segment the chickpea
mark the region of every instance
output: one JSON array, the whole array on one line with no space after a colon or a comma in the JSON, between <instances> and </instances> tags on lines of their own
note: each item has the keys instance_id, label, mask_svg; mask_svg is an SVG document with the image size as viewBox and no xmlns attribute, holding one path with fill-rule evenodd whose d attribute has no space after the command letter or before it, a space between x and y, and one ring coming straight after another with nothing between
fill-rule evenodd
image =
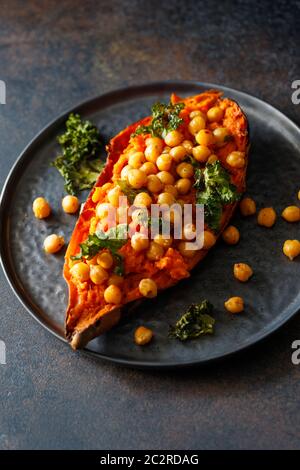
<instances>
[{"instance_id":1,"label":"chickpea","mask_svg":"<svg viewBox=\"0 0 300 470\"><path fill-rule=\"evenodd\" d=\"M173 194L167 192L163 192L159 194L157 201L158 204L160 205L164 204L171 205L175 202L175 198L173 195Z\"/></svg>"},{"instance_id":2,"label":"chickpea","mask_svg":"<svg viewBox=\"0 0 300 470\"><path fill-rule=\"evenodd\" d=\"M246 282L253 274L253 270L252 269L248 264L244 263L235 263L233 273L234 271L234 277L240 281L242 282Z\"/></svg>"},{"instance_id":3,"label":"chickpea","mask_svg":"<svg viewBox=\"0 0 300 470\"><path fill-rule=\"evenodd\" d=\"M255 201L251 198L250 197L246 197L242 199L239 206L241 214L244 216L248 216L252 215L256 213L256 205Z\"/></svg>"},{"instance_id":4,"label":"chickpea","mask_svg":"<svg viewBox=\"0 0 300 470\"><path fill-rule=\"evenodd\" d=\"M162 184L166 185L167 184L173 185L174 183L174 177L170 172L164 171L160 171L157 175L157 176L160 180Z\"/></svg>"},{"instance_id":5,"label":"chickpea","mask_svg":"<svg viewBox=\"0 0 300 470\"><path fill-rule=\"evenodd\" d=\"M154 261L158 260L163 256L164 252L164 250L162 246L153 241L150 244L149 248L146 255L149 260Z\"/></svg>"},{"instance_id":6,"label":"chickpea","mask_svg":"<svg viewBox=\"0 0 300 470\"><path fill-rule=\"evenodd\" d=\"M217 160L218 162L218 156L214 154L211 154L208 158L207 162L208 164L212 164L216 162Z\"/></svg>"},{"instance_id":7,"label":"chickpea","mask_svg":"<svg viewBox=\"0 0 300 470\"><path fill-rule=\"evenodd\" d=\"M161 152L157 147L157 146L150 145L146 147L145 152L145 156L146 160L151 162L154 163L155 163L158 157L161 153Z\"/></svg>"},{"instance_id":8,"label":"chickpea","mask_svg":"<svg viewBox=\"0 0 300 470\"><path fill-rule=\"evenodd\" d=\"M121 302L122 297L122 293L119 287L115 285L112 284L107 287L104 292L104 298L106 303L111 304L120 304Z\"/></svg>"},{"instance_id":9,"label":"chickpea","mask_svg":"<svg viewBox=\"0 0 300 470\"><path fill-rule=\"evenodd\" d=\"M119 198L123 195L119 186L116 186L107 193L107 197L108 201L111 205L115 207L119 207Z\"/></svg>"},{"instance_id":10,"label":"chickpea","mask_svg":"<svg viewBox=\"0 0 300 470\"><path fill-rule=\"evenodd\" d=\"M147 176L152 174L156 174L158 170L155 164L151 162L145 162L140 168L140 170L144 172Z\"/></svg>"},{"instance_id":11,"label":"chickpea","mask_svg":"<svg viewBox=\"0 0 300 470\"><path fill-rule=\"evenodd\" d=\"M152 298L157 296L157 287L156 282L149 278L145 278L141 280L139 284L139 291L143 297Z\"/></svg>"},{"instance_id":12,"label":"chickpea","mask_svg":"<svg viewBox=\"0 0 300 470\"><path fill-rule=\"evenodd\" d=\"M197 143L200 145L208 146L213 144L214 142L214 136L212 132L208 129L202 129L196 134L195 138Z\"/></svg>"},{"instance_id":13,"label":"chickpea","mask_svg":"<svg viewBox=\"0 0 300 470\"><path fill-rule=\"evenodd\" d=\"M113 266L113 261L114 263L113 257L110 252L104 251L97 256L97 263L103 268L108 270L109 269Z\"/></svg>"},{"instance_id":14,"label":"chickpea","mask_svg":"<svg viewBox=\"0 0 300 470\"><path fill-rule=\"evenodd\" d=\"M81 282L85 282L89 280L90 276L90 267L86 264L84 262L80 262L76 264L70 269L71 276L75 278Z\"/></svg>"},{"instance_id":15,"label":"chickpea","mask_svg":"<svg viewBox=\"0 0 300 470\"><path fill-rule=\"evenodd\" d=\"M276 214L275 210L271 207L267 207L269 208L264 208L259 211L257 220L259 225L270 228L271 227L275 224L276 218Z\"/></svg>"},{"instance_id":16,"label":"chickpea","mask_svg":"<svg viewBox=\"0 0 300 470\"><path fill-rule=\"evenodd\" d=\"M211 232L206 230L204 230L203 235L203 249L208 250L213 246L215 245L216 241L217 240L215 235Z\"/></svg>"},{"instance_id":17,"label":"chickpea","mask_svg":"<svg viewBox=\"0 0 300 470\"><path fill-rule=\"evenodd\" d=\"M193 142L190 140L184 140L182 143L182 145L185 149L187 154L191 155L192 153L193 146Z\"/></svg>"},{"instance_id":18,"label":"chickpea","mask_svg":"<svg viewBox=\"0 0 300 470\"><path fill-rule=\"evenodd\" d=\"M205 163L210 155L211 154L211 150L207 147L202 145L198 145L193 148L193 157L199 162Z\"/></svg>"},{"instance_id":19,"label":"chickpea","mask_svg":"<svg viewBox=\"0 0 300 470\"><path fill-rule=\"evenodd\" d=\"M156 162L156 164L157 168L161 171L166 171L170 170L172 163L172 158L170 154L163 154L159 156Z\"/></svg>"},{"instance_id":20,"label":"chickpea","mask_svg":"<svg viewBox=\"0 0 300 470\"><path fill-rule=\"evenodd\" d=\"M97 265L97 257L98 255L94 256L93 258L87 259L86 258L86 262L89 266L93 265Z\"/></svg>"},{"instance_id":21,"label":"chickpea","mask_svg":"<svg viewBox=\"0 0 300 470\"><path fill-rule=\"evenodd\" d=\"M106 218L108 215L109 210L113 207L110 204L106 203L99 203L96 208L96 216L101 219Z\"/></svg>"},{"instance_id":22,"label":"chickpea","mask_svg":"<svg viewBox=\"0 0 300 470\"><path fill-rule=\"evenodd\" d=\"M227 128L223 127L219 127L215 129L214 129L213 133L217 147L220 147L226 144L229 138L231 138L231 135Z\"/></svg>"},{"instance_id":23,"label":"chickpea","mask_svg":"<svg viewBox=\"0 0 300 470\"><path fill-rule=\"evenodd\" d=\"M161 153L163 149L164 145L164 143L162 139L158 137L150 137L146 139L145 143L147 147L150 146L157 148L157 150Z\"/></svg>"},{"instance_id":24,"label":"chickpea","mask_svg":"<svg viewBox=\"0 0 300 470\"><path fill-rule=\"evenodd\" d=\"M171 147L167 146L165 146L162 151L162 154L165 154L166 152L168 155L171 149Z\"/></svg>"},{"instance_id":25,"label":"chickpea","mask_svg":"<svg viewBox=\"0 0 300 470\"><path fill-rule=\"evenodd\" d=\"M182 178L190 178L193 176L194 172L194 168L192 164L184 162L182 162L176 167L176 171L178 175Z\"/></svg>"},{"instance_id":26,"label":"chickpea","mask_svg":"<svg viewBox=\"0 0 300 470\"><path fill-rule=\"evenodd\" d=\"M135 251L139 252L140 251L148 249L149 245L149 239L144 235L141 233L137 232L132 236L131 241L131 245L134 250Z\"/></svg>"},{"instance_id":27,"label":"chickpea","mask_svg":"<svg viewBox=\"0 0 300 470\"><path fill-rule=\"evenodd\" d=\"M152 339L153 338L153 334L152 330L143 326L139 326L135 331L134 336L134 340L137 345L145 345L149 343Z\"/></svg>"},{"instance_id":28,"label":"chickpea","mask_svg":"<svg viewBox=\"0 0 300 470\"><path fill-rule=\"evenodd\" d=\"M137 194L134 200L134 205L138 207L142 206L147 207L151 206L152 200L151 196L146 192L142 192L138 194Z\"/></svg>"},{"instance_id":29,"label":"chickpea","mask_svg":"<svg viewBox=\"0 0 300 470\"><path fill-rule=\"evenodd\" d=\"M135 152L129 156L128 163L129 166L135 169L139 169L141 166L145 161L145 156L143 152Z\"/></svg>"},{"instance_id":30,"label":"chickpea","mask_svg":"<svg viewBox=\"0 0 300 470\"><path fill-rule=\"evenodd\" d=\"M157 234L156 236L155 234L154 240L156 244L161 246L164 248L169 248L172 244L173 240L171 236L169 237L165 236L161 234Z\"/></svg>"},{"instance_id":31,"label":"chickpea","mask_svg":"<svg viewBox=\"0 0 300 470\"><path fill-rule=\"evenodd\" d=\"M198 115L191 120L188 126L189 132L193 135L197 134L200 130L205 128L206 124L206 122L204 118L202 116Z\"/></svg>"},{"instance_id":32,"label":"chickpea","mask_svg":"<svg viewBox=\"0 0 300 470\"><path fill-rule=\"evenodd\" d=\"M164 192L167 192L173 194L174 197L176 198L178 194L178 192L177 188L173 185L170 185L168 184L164 186Z\"/></svg>"},{"instance_id":33,"label":"chickpea","mask_svg":"<svg viewBox=\"0 0 300 470\"><path fill-rule=\"evenodd\" d=\"M47 236L44 241L44 249L46 253L54 254L55 253L59 251L63 246L65 242L63 236L61 236L54 234L50 234L52 235Z\"/></svg>"},{"instance_id":34,"label":"chickpea","mask_svg":"<svg viewBox=\"0 0 300 470\"><path fill-rule=\"evenodd\" d=\"M163 186L163 185L161 181L158 177L157 175L149 175L147 179L147 189L152 193L158 193L162 190Z\"/></svg>"},{"instance_id":35,"label":"chickpea","mask_svg":"<svg viewBox=\"0 0 300 470\"><path fill-rule=\"evenodd\" d=\"M65 212L69 214L73 214L77 212L79 208L80 204L78 198L75 196L70 195L66 195L62 200L62 207Z\"/></svg>"},{"instance_id":36,"label":"chickpea","mask_svg":"<svg viewBox=\"0 0 300 470\"><path fill-rule=\"evenodd\" d=\"M182 133L181 132L177 130L172 130L174 131L171 131L166 135L165 140L166 145L170 147L175 147L179 145L180 145L184 138Z\"/></svg>"},{"instance_id":37,"label":"chickpea","mask_svg":"<svg viewBox=\"0 0 300 470\"><path fill-rule=\"evenodd\" d=\"M51 209L49 204L46 199L42 197L37 197L33 202L33 206L32 206L34 214L36 218L41 219L45 218L49 216L51 212Z\"/></svg>"},{"instance_id":38,"label":"chickpea","mask_svg":"<svg viewBox=\"0 0 300 470\"><path fill-rule=\"evenodd\" d=\"M183 236L184 240L190 241L194 239L195 239L196 235L196 228L194 224L193 223L189 223L189 224L184 225L183 230Z\"/></svg>"},{"instance_id":39,"label":"chickpea","mask_svg":"<svg viewBox=\"0 0 300 470\"><path fill-rule=\"evenodd\" d=\"M298 222L300 219L300 208L296 206L288 206L283 210L282 214L281 214L284 219L289 222Z\"/></svg>"},{"instance_id":40,"label":"chickpea","mask_svg":"<svg viewBox=\"0 0 300 470\"><path fill-rule=\"evenodd\" d=\"M182 161L185 157L187 153L187 152L184 146L182 145L178 145L180 146L173 147L170 151L170 155L173 159L173 160L177 162Z\"/></svg>"},{"instance_id":41,"label":"chickpea","mask_svg":"<svg viewBox=\"0 0 300 470\"><path fill-rule=\"evenodd\" d=\"M97 265L90 265L90 278L93 283L97 285L99 285L105 282L108 278L109 277L108 274L101 266Z\"/></svg>"},{"instance_id":42,"label":"chickpea","mask_svg":"<svg viewBox=\"0 0 300 470\"><path fill-rule=\"evenodd\" d=\"M242 298L240 297L230 297L224 304L226 310L233 314L239 313L243 311L244 309L244 302Z\"/></svg>"},{"instance_id":43,"label":"chickpea","mask_svg":"<svg viewBox=\"0 0 300 470\"><path fill-rule=\"evenodd\" d=\"M112 274L109 278L108 281L108 285L115 285L119 287L124 283L124 278L121 276L116 274Z\"/></svg>"},{"instance_id":44,"label":"chickpea","mask_svg":"<svg viewBox=\"0 0 300 470\"><path fill-rule=\"evenodd\" d=\"M128 172L128 181L131 186L136 189L140 189L142 187L146 185L147 181L147 176L144 172L139 169L130 169Z\"/></svg>"},{"instance_id":45,"label":"chickpea","mask_svg":"<svg viewBox=\"0 0 300 470\"><path fill-rule=\"evenodd\" d=\"M101 187L96 187L92 195L92 200L94 203L98 203L102 197L102 192L103 192Z\"/></svg>"},{"instance_id":46,"label":"chickpea","mask_svg":"<svg viewBox=\"0 0 300 470\"><path fill-rule=\"evenodd\" d=\"M208 110L207 113L207 117L210 122L216 122L220 121L223 117L224 114L222 109L221 108L217 106L214 106Z\"/></svg>"},{"instance_id":47,"label":"chickpea","mask_svg":"<svg viewBox=\"0 0 300 470\"><path fill-rule=\"evenodd\" d=\"M300 255L300 241L296 240L287 240L284 242L283 249L283 253L291 260Z\"/></svg>"},{"instance_id":48,"label":"chickpea","mask_svg":"<svg viewBox=\"0 0 300 470\"><path fill-rule=\"evenodd\" d=\"M240 234L238 229L235 226L231 225L224 230L222 237L225 242L226 243L230 245L234 245L238 243L240 238Z\"/></svg>"},{"instance_id":49,"label":"chickpea","mask_svg":"<svg viewBox=\"0 0 300 470\"><path fill-rule=\"evenodd\" d=\"M187 178L181 178L180 180L179 178L175 184L175 187L178 191L179 194L184 195L188 193L190 191L192 184L191 180Z\"/></svg>"},{"instance_id":50,"label":"chickpea","mask_svg":"<svg viewBox=\"0 0 300 470\"><path fill-rule=\"evenodd\" d=\"M231 167L239 169L244 167L246 162L245 161L245 153L243 152L237 151L233 151L226 157L226 161Z\"/></svg>"},{"instance_id":51,"label":"chickpea","mask_svg":"<svg viewBox=\"0 0 300 470\"><path fill-rule=\"evenodd\" d=\"M197 116L201 116L204 120L206 120L206 116L202 111L198 110L196 110L192 111L189 115L190 119L192 119Z\"/></svg>"},{"instance_id":52,"label":"chickpea","mask_svg":"<svg viewBox=\"0 0 300 470\"><path fill-rule=\"evenodd\" d=\"M121 179L127 180L128 176L128 172L133 168L128 165L127 165L125 166L124 166L120 173Z\"/></svg>"},{"instance_id":53,"label":"chickpea","mask_svg":"<svg viewBox=\"0 0 300 470\"><path fill-rule=\"evenodd\" d=\"M178 249L182 256L187 257L185 258L190 258L194 257L196 251L197 250L188 248L188 247L187 243L191 243L192 242L181 241L178 245Z\"/></svg>"}]
</instances>

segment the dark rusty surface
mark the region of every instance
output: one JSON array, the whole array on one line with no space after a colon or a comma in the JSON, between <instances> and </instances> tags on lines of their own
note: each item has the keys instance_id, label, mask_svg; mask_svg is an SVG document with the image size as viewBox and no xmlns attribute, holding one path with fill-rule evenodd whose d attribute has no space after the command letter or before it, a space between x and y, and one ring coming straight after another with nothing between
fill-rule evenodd
<instances>
[{"instance_id":1,"label":"dark rusty surface","mask_svg":"<svg viewBox=\"0 0 300 470\"><path fill-rule=\"evenodd\" d=\"M254 8L252 2L187 2L129 1L35 1L27 2L7 0L1 2L0 19L0 78L7 84L7 105L0 105L1 163L0 181L1 185L20 151L43 126L57 115L80 100L124 85L162 79L195 79L228 85L255 95L273 104L299 124L299 108L291 103L291 82L300 77L299 58L300 2L262 2ZM192 449L205 448L299 448L300 421L299 416L300 368L291 364L291 343L300 336L299 316L263 344L229 361L204 369L164 373L133 371L94 360L79 353L74 353L35 323L15 299L1 272L0 338L5 341L7 350L7 365L0 365L0 448L149 448Z\"/></svg>"}]
</instances>

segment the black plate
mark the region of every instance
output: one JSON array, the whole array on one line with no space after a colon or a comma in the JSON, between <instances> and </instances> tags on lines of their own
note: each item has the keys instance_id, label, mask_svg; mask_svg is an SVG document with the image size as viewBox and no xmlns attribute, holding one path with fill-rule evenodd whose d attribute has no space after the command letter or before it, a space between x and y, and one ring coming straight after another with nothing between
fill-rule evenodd
<instances>
[{"instance_id":1,"label":"black plate","mask_svg":"<svg viewBox=\"0 0 300 470\"><path fill-rule=\"evenodd\" d=\"M224 246L221 241L194 271L190 279L159 295L157 299L142 303L113 330L89 343L85 350L99 357L123 364L139 367L172 367L199 364L222 358L252 345L276 330L297 312L300 306L299 277L299 261L290 262L281 252L284 239L299 238L299 225L286 223L279 217L273 230L257 227L255 218L241 219L237 213L234 223L241 229L242 238L237 247ZM64 255L46 256L42 248L44 237L52 232L63 233L68 240L77 217L64 214L61 208L61 199L64 194L62 178L50 164L59 150L56 140L57 135L63 131L66 118L70 110L45 128L22 153L8 176L1 198L1 256L3 268L15 293L26 308L41 324L58 337L64 340L64 316L67 300L67 289L61 274ZM105 141L130 123L148 114L151 104L157 100L168 101L171 91L183 95L191 95L209 88L219 88L229 97L237 101L248 116L251 133L251 147L248 180L248 191L260 207L272 205L279 214L285 206L296 203L299 187L300 161L299 145L300 131L295 124L273 107L249 95L227 88L206 83L190 82L163 82L118 90L87 101L72 110L91 120L98 126ZM183 344L167 337L168 328L190 303L203 299L208 298L215 306L216 334ZM45 196L51 203L53 214L49 220L36 220L32 213L32 201L39 195ZM155 340L143 349L133 343L133 332L139 324L150 326L155 332ZM232 268L234 262L247 262L254 268L254 276L247 284L241 284L233 279ZM224 312L223 301L233 295L242 295L246 304L245 312L237 317Z\"/></svg>"}]
</instances>

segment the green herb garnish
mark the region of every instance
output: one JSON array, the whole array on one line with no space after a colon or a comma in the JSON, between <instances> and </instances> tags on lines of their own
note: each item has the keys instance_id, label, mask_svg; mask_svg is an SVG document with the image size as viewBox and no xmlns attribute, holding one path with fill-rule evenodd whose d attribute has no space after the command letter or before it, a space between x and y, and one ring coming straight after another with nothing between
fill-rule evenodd
<instances>
[{"instance_id":1,"label":"green herb garnish","mask_svg":"<svg viewBox=\"0 0 300 470\"><path fill-rule=\"evenodd\" d=\"M121 189L121 190L127 198L129 203L132 204L134 203L134 200L137 195L138 194L142 192L148 192L145 188L137 189L132 188L127 182L126 180L120 179L116 181L118 182L117 183Z\"/></svg>"},{"instance_id":2,"label":"green herb garnish","mask_svg":"<svg viewBox=\"0 0 300 470\"><path fill-rule=\"evenodd\" d=\"M214 332L214 328L215 320L210 315L212 311L213 307L207 300L205 300L198 304L192 304L176 323L175 326L171 327L170 330L169 335L182 341L185 341L189 339L193 339L206 334L211 334Z\"/></svg>"},{"instance_id":3,"label":"green herb garnish","mask_svg":"<svg viewBox=\"0 0 300 470\"><path fill-rule=\"evenodd\" d=\"M138 127L133 135L144 134L149 134L149 133L153 136L164 138L169 131L175 130L183 123L183 119L179 117L180 111L185 107L184 103L177 103L173 105L172 103L166 104L158 102L151 107L152 113L152 120L150 124L146 126L142 125Z\"/></svg>"},{"instance_id":4,"label":"green herb garnish","mask_svg":"<svg viewBox=\"0 0 300 470\"><path fill-rule=\"evenodd\" d=\"M82 121L78 114L70 114L66 122L66 132L58 137L58 141L62 148L62 154L58 156L52 164L58 170L65 180L65 188L68 193L73 195L82 190L91 188L94 184L98 176L104 165L104 162L100 160L99 155L101 148L100 138L98 130L93 124L88 121Z\"/></svg>"},{"instance_id":5,"label":"green herb garnish","mask_svg":"<svg viewBox=\"0 0 300 470\"><path fill-rule=\"evenodd\" d=\"M230 181L230 174L224 169L219 161L217 161L211 164L207 164L204 170L198 168L195 173L195 181L194 186L197 190L196 197L196 204L204 204L204 211L205 221L214 231L219 229L223 206L230 203L237 201L240 197L236 187Z\"/></svg>"},{"instance_id":6,"label":"green herb garnish","mask_svg":"<svg viewBox=\"0 0 300 470\"><path fill-rule=\"evenodd\" d=\"M89 235L85 242L80 244L80 250L78 254L70 258L74 260L79 260L83 258L90 259L97 255L98 252L103 249L108 249L114 257L116 265L115 269L115 273L120 275L124 273L124 261L122 255L117 252L127 241L128 228L127 224L119 224L118 226L110 229L106 232L100 230L96 230L95 234Z\"/></svg>"}]
</instances>

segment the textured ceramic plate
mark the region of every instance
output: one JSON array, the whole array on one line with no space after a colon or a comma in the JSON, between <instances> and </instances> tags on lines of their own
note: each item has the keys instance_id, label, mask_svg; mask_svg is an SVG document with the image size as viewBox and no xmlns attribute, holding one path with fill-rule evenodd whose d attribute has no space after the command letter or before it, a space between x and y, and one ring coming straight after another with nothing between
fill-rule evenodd
<instances>
[{"instance_id":1,"label":"textured ceramic plate","mask_svg":"<svg viewBox=\"0 0 300 470\"><path fill-rule=\"evenodd\" d=\"M222 358L256 343L277 329L298 311L300 304L299 279L299 261L290 262L281 252L284 239L299 238L299 225L288 224L279 217L273 230L257 227L255 218L241 219L237 213L234 220L242 234L240 243L234 247L225 246L221 241L194 271L189 279L159 295L157 299L143 302L123 318L120 324L111 331L89 343L86 350L99 357L137 367L171 367L198 364ZM64 315L67 302L67 287L62 277L63 253L55 256L45 256L42 246L45 235L52 233L62 233L69 240L77 217L64 214L61 209L61 199L64 194L63 181L55 169L49 166L59 150L56 138L62 131L69 111L47 127L33 140L18 159L7 180L1 199L1 259L8 279L14 291L27 310L45 327L59 338L64 339ZM297 126L273 107L244 93L210 84L193 82L164 82L129 88L109 93L86 102L72 110L89 119L98 126L105 142L127 125L148 114L151 104L157 100L168 101L171 91L183 96L191 95L209 88L219 88L230 98L238 101L248 117L250 125L251 145L247 192L256 200L258 207L273 205L278 213L287 205L296 203L296 195L299 189L300 159L299 143L300 132ZM190 304L208 298L215 305L216 334L185 343L168 338L168 329ZM44 195L51 203L53 214L50 219L43 221L34 218L31 209L33 198ZM149 326L155 333L155 340L143 349L133 343L133 332L139 324ZM235 262L247 262L254 268L254 275L250 282L242 284L233 279L232 267ZM233 295L243 296L246 305L245 313L232 317L224 311L223 301Z\"/></svg>"}]
</instances>

